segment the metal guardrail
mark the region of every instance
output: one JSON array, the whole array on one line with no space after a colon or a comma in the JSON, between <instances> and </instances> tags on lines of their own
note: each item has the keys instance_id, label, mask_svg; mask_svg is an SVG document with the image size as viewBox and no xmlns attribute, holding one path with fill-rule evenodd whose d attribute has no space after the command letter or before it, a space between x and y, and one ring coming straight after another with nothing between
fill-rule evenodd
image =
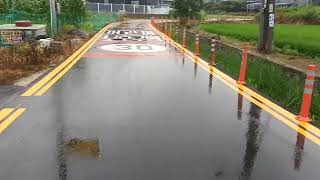
<instances>
[{"instance_id":1,"label":"metal guardrail","mask_svg":"<svg viewBox=\"0 0 320 180\"><path fill-rule=\"evenodd\" d=\"M127 4L123 4L103 3L88 3L86 4L87 8L91 11L100 12L111 12L116 13L121 12L125 12L129 14L161 14L165 15L169 14L169 13L171 9L169 5L145 5Z\"/></svg>"}]
</instances>

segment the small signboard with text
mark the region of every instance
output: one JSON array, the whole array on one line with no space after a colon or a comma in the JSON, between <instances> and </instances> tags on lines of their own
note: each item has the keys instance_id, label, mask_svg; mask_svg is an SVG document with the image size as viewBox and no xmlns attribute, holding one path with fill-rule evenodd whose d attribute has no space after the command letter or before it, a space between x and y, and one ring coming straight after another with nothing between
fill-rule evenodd
<instances>
[{"instance_id":1,"label":"small signboard with text","mask_svg":"<svg viewBox=\"0 0 320 180\"><path fill-rule=\"evenodd\" d=\"M6 45L17 44L22 43L23 41L23 35L24 35L23 31L1 31L1 34L2 44Z\"/></svg>"}]
</instances>

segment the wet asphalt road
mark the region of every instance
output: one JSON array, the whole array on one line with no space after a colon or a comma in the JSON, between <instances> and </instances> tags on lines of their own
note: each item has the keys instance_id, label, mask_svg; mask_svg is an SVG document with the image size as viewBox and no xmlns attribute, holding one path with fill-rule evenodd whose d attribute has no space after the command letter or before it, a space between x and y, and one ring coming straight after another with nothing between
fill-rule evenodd
<instances>
[{"instance_id":1,"label":"wet asphalt road","mask_svg":"<svg viewBox=\"0 0 320 180\"><path fill-rule=\"evenodd\" d=\"M150 30L145 22L139 21L113 28L115 30L124 29L137 31L135 42L117 37L110 31L107 37L98 41L76 66L42 97L20 97L9 105L14 107L21 103L28 110L0 136L0 168L1 180L148 180L205 180L218 179L297 180L316 180L320 178L320 147L302 136L243 97L242 111L238 111L239 95L220 81L170 47L150 32L143 32L149 39L140 41L141 30ZM152 53L123 53L135 47L126 45L116 47L120 52L108 51L109 44L152 44L166 47ZM149 46L140 46L141 51L148 50Z\"/></svg>"}]
</instances>

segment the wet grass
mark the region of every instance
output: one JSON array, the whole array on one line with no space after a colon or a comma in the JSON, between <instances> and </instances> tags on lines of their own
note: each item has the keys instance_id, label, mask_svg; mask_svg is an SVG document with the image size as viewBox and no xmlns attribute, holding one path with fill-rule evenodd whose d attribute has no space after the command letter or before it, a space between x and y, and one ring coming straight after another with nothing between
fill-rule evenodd
<instances>
[{"instance_id":1,"label":"wet grass","mask_svg":"<svg viewBox=\"0 0 320 180\"><path fill-rule=\"evenodd\" d=\"M277 64L275 64L264 59L250 55L248 59L247 74L246 80L248 85L265 96L274 101L278 104L296 114L299 113L301 104L304 87L305 75L297 72L291 71ZM217 44L216 51L216 67L236 80L238 78L241 64L241 51L237 49L231 48L222 44ZM311 112L311 116L315 124L319 126L320 124L320 89L319 85L316 85L314 91ZM208 62L210 62L211 56L210 50L211 48L207 39L201 39L200 53L202 58ZM187 40L187 48L194 53L194 42L195 38L194 35L188 33ZM180 30L179 35L178 42L182 44L182 34ZM174 40L175 38L175 33L172 33Z\"/></svg>"},{"instance_id":2,"label":"wet grass","mask_svg":"<svg viewBox=\"0 0 320 180\"><path fill-rule=\"evenodd\" d=\"M293 55L303 55L318 58L316 57L320 57L320 25L296 25L280 24L275 26L275 36L274 43L276 51L286 54ZM259 24L204 24L199 27L203 30L210 33L214 33L220 35L227 36L244 41L252 42L253 44L257 43L258 39L259 31Z\"/></svg>"}]
</instances>

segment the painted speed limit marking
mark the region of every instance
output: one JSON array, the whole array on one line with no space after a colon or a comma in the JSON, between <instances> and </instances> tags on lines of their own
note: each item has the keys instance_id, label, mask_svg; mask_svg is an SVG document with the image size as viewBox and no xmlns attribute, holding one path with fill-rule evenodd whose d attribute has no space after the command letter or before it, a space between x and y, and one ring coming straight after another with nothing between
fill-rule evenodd
<instances>
[{"instance_id":1,"label":"painted speed limit marking","mask_svg":"<svg viewBox=\"0 0 320 180\"><path fill-rule=\"evenodd\" d=\"M141 53L154 52L165 51L166 49L165 47L157 45L145 44L109 44L111 45L107 45L101 46L101 49L108 51L121 52L136 52Z\"/></svg>"}]
</instances>

